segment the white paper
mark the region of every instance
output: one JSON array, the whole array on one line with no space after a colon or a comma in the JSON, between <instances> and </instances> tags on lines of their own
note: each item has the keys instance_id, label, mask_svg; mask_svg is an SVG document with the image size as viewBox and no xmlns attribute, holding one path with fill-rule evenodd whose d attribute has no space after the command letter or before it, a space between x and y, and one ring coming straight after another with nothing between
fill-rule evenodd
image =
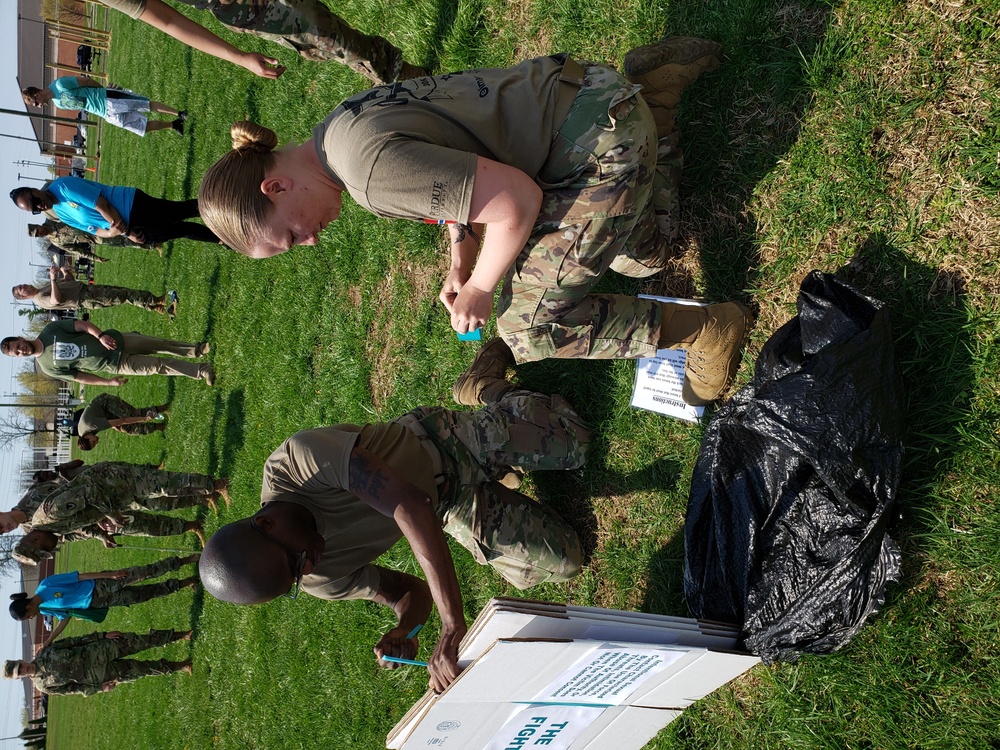
<instances>
[{"instance_id":1,"label":"white paper","mask_svg":"<svg viewBox=\"0 0 1000 750\"><path fill-rule=\"evenodd\" d=\"M599 717L604 708L592 707L542 705L530 705L517 712L502 728L483 750L521 750L525 748L538 748L546 750L565 750L571 746L575 739Z\"/></svg>"},{"instance_id":2,"label":"white paper","mask_svg":"<svg viewBox=\"0 0 1000 750\"><path fill-rule=\"evenodd\" d=\"M578 702L605 705L620 705L647 679L667 668L687 652L650 648L619 647L605 643L584 655L573 666L545 688L534 700L541 702Z\"/></svg>"},{"instance_id":3,"label":"white paper","mask_svg":"<svg viewBox=\"0 0 1000 750\"><path fill-rule=\"evenodd\" d=\"M682 388L685 375L686 352L682 350L663 349L658 351L656 356L638 359L631 404L635 408L640 408L691 422L697 422L704 413L704 406L692 406L685 403L682 397ZM640 295L640 298L680 304L698 305L702 304L692 300L646 295Z\"/></svg>"}]
</instances>

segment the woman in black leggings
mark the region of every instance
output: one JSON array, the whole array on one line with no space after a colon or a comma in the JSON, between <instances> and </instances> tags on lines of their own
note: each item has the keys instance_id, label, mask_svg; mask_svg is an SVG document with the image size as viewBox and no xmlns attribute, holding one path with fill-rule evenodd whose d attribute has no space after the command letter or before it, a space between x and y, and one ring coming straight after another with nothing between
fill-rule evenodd
<instances>
[{"instance_id":1,"label":"woman in black leggings","mask_svg":"<svg viewBox=\"0 0 1000 750\"><path fill-rule=\"evenodd\" d=\"M34 214L47 212L66 224L99 237L113 237L126 234L133 242L157 244L180 238L216 243L220 239L205 225L185 220L199 216L197 199L177 201L152 197L137 188L107 185L75 177L65 177L54 180L41 189L22 187L11 190L10 197L19 208Z\"/></svg>"}]
</instances>

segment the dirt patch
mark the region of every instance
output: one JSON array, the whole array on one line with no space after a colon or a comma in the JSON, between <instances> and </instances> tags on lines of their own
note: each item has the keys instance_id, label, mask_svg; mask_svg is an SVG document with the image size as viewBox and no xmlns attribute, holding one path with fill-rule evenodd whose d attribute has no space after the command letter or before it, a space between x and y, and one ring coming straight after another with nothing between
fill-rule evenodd
<instances>
[{"instance_id":1,"label":"dirt patch","mask_svg":"<svg viewBox=\"0 0 1000 750\"><path fill-rule=\"evenodd\" d=\"M411 339L407 332L399 329L416 320L419 306L424 299L436 297L440 283L447 270L449 261L443 254L435 265L418 265L405 260L395 261L387 268L384 277L375 288L367 304L380 311L369 333L366 351L372 366L370 385L373 406L381 411L394 391L397 376L406 366L404 342ZM361 305L361 292L353 287L349 292L350 299ZM404 312L400 313L401 302Z\"/></svg>"}]
</instances>

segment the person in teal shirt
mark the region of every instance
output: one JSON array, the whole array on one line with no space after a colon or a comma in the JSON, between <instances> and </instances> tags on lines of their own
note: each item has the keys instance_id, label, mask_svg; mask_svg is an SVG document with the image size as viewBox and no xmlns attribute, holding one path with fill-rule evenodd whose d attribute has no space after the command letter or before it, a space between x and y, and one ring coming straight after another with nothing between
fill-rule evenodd
<instances>
[{"instance_id":1,"label":"person in teal shirt","mask_svg":"<svg viewBox=\"0 0 1000 750\"><path fill-rule=\"evenodd\" d=\"M173 578L142 586L130 585L180 569L184 565L197 562L199 555L195 553L185 557L170 557L147 565L117 570L89 573L71 572L49 576L39 583L33 597L24 592L11 595L10 614L16 621L24 621L40 615L51 615L60 621L39 648L44 648L59 636L72 618L103 623L111 606L128 606L173 593L185 587L195 588L200 580L196 576L180 579Z\"/></svg>"},{"instance_id":2,"label":"person in teal shirt","mask_svg":"<svg viewBox=\"0 0 1000 750\"><path fill-rule=\"evenodd\" d=\"M64 76L57 79L46 88L42 89L32 86L22 89L22 98L27 106L43 107L51 101L58 109L70 110L83 110L102 118L109 123L141 136L148 132L171 129L183 135L187 113L127 90L103 87L98 81L86 76ZM172 120L149 120L149 112L167 114Z\"/></svg>"},{"instance_id":3,"label":"person in teal shirt","mask_svg":"<svg viewBox=\"0 0 1000 750\"><path fill-rule=\"evenodd\" d=\"M161 243L181 238L214 243L218 242L218 237L205 225L185 220L199 216L198 199L174 200L154 197L135 187L109 185L76 177L62 177L45 184L40 188L18 187L11 191L10 198L20 209L36 215L43 212L65 224L101 238L111 238L124 235L136 243Z\"/></svg>"}]
</instances>

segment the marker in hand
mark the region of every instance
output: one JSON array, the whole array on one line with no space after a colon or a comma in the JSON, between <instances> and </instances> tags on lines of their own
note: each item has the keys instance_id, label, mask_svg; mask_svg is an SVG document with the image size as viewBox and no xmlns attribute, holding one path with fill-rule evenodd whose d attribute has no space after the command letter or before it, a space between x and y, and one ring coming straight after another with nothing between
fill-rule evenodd
<instances>
[{"instance_id":1,"label":"marker in hand","mask_svg":"<svg viewBox=\"0 0 1000 750\"><path fill-rule=\"evenodd\" d=\"M391 656L382 655L381 660L386 662L417 666L428 667L428 663L424 661L414 660ZM408 640L412 639L423 629L423 623L420 623L413 628L408 634L406 638Z\"/></svg>"},{"instance_id":2,"label":"marker in hand","mask_svg":"<svg viewBox=\"0 0 1000 750\"><path fill-rule=\"evenodd\" d=\"M457 333L457 337L459 341L482 341L482 332L480 327L474 330L464 333Z\"/></svg>"}]
</instances>

